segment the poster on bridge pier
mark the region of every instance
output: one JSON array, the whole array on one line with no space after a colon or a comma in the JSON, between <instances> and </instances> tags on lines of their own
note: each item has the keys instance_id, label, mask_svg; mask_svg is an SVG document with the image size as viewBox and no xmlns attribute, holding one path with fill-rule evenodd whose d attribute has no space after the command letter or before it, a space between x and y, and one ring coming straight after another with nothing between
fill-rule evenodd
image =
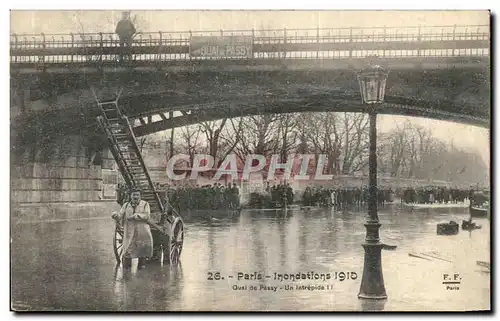
<instances>
[{"instance_id":1,"label":"poster on bridge pier","mask_svg":"<svg viewBox=\"0 0 500 321\"><path fill-rule=\"evenodd\" d=\"M490 11L208 11L140 10L14 11L10 13L11 172L10 179L10 308L15 313L48 311L149 312L373 312L491 311L491 212L490 208L491 48Z\"/></svg>"}]
</instances>

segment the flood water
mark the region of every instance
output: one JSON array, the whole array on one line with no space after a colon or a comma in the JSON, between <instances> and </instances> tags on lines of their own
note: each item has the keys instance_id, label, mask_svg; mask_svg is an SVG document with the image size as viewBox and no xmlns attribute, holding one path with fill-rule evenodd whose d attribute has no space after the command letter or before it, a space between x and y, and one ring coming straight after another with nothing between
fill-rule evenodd
<instances>
[{"instance_id":1,"label":"flood water","mask_svg":"<svg viewBox=\"0 0 500 321\"><path fill-rule=\"evenodd\" d=\"M412 211L389 207L378 210L382 225L380 233L382 242L399 247L394 251L383 251L383 271L388 300L378 301L357 299L363 271L363 251L365 210L352 210L343 213L325 209L278 211L255 211L204 213L191 213L185 216L185 240L180 266L176 268L151 263L133 275L128 270L117 269L112 246L114 224L106 212L103 218L58 222L19 223L11 227L11 291L12 305L16 310L132 311L340 311L379 310L393 311L482 310L490 308L490 274L476 264L477 260L490 262L490 227L487 219L475 219L483 228L470 232L461 230L456 236L436 236L436 224L453 220L460 222L468 216L467 211ZM274 273L295 273L331 274L330 280L274 280ZM458 274L461 284L452 287L442 284L444 276ZM238 273L249 274L262 273L263 280L238 280ZM409 256L423 252L434 255L421 258ZM350 279L340 280L341 272L348 273ZM297 285L313 286L308 289L296 289ZM221 279L211 278L216 272L220 273ZM110 205L111 212L115 205Z\"/></svg>"}]
</instances>

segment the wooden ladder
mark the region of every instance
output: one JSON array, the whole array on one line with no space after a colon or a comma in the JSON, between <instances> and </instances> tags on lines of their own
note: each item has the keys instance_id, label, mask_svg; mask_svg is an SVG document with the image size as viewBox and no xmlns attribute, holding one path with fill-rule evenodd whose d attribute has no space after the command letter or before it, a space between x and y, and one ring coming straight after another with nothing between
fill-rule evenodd
<instances>
[{"instance_id":1,"label":"wooden ladder","mask_svg":"<svg viewBox=\"0 0 500 321\"><path fill-rule=\"evenodd\" d=\"M141 198L149 203L151 211L152 217L157 217L164 212L164 207L152 181L143 159L130 123L128 119L122 112L118 104L119 99L123 89L117 94L117 98L113 100L103 101L99 101L94 90L92 89L96 101L101 111L102 115L97 117L97 121L107 136L110 150L118 166L120 172L129 189L136 188L141 191Z\"/></svg>"}]
</instances>

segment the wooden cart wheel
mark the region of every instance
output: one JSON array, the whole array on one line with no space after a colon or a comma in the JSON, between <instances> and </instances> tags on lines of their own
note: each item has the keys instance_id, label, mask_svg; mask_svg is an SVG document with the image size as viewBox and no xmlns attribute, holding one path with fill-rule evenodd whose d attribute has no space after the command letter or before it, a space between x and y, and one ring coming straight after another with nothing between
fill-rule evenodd
<instances>
[{"instance_id":1,"label":"wooden cart wheel","mask_svg":"<svg viewBox=\"0 0 500 321\"><path fill-rule=\"evenodd\" d=\"M181 254L183 246L184 236L184 225L182 219L176 218L172 225L172 234L168 243L169 243L165 250L164 254L167 259L169 264L175 266L179 264Z\"/></svg>"},{"instance_id":2,"label":"wooden cart wheel","mask_svg":"<svg viewBox=\"0 0 500 321\"><path fill-rule=\"evenodd\" d=\"M117 263L121 263L121 257L123 250L123 234L124 232L122 227L117 224L115 228L115 231L113 239L113 243L115 256Z\"/></svg>"}]
</instances>

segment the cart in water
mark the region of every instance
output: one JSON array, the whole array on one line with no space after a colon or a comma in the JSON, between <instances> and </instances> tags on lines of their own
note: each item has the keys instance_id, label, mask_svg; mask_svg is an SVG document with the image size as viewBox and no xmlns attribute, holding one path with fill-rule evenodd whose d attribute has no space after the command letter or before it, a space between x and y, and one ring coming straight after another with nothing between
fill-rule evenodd
<instances>
[{"instance_id":1,"label":"cart in water","mask_svg":"<svg viewBox=\"0 0 500 321\"><path fill-rule=\"evenodd\" d=\"M97 118L98 124L107 136L109 148L118 166L119 171L128 189L139 189L141 193L141 198L149 203L151 211L151 218L146 222L150 225L153 238L153 245L154 253L152 258L166 264L176 265L179 263L184 241L184 224L182 218L176 210L168 205L168 199L162 199L160 192L156 190L143 159L130 123L119 107L118 102L121 92L117 94L117 99L100 102L93 90L92 91L102 114ZM122 222L115 220L116 224L113 239L113 244L116 261L120 263L123 250L124 230ZM167 205L170 209L166 209Z\"/></svg>"},{"instance_id":2,"label":"cart in water","mask_svg":"<svg viewBox=\"0 0 500 321\"><path fill-rule=\"evenodd\" d=\"M148 220L147 222L150 226L153 237L153 260L157 260L165 264L178 265L183 246L184 236L184 224L182 218L176 213L174 212L170 214L162 213L161 212L160 217L164 218L159 221ZM124 232L123 223L118 220L115 220L115 228L113 240L114 253L118 264L119 262L120 264L123 251L123 246Z\"/></svg>"}]
</instances>

